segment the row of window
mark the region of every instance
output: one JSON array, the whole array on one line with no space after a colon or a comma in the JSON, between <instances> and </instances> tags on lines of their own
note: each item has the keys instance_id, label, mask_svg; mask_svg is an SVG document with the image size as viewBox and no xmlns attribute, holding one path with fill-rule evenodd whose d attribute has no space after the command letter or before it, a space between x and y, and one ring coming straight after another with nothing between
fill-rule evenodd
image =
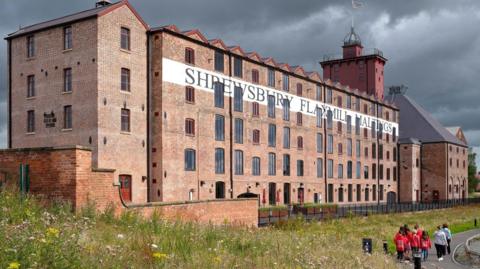
<instances>
[{"instance_id":1,"label":"row of window","mask_svg":"<svg viewBox=\"0 0 480 269\"><path fill-rule=\"evenodd\" d=\"M63 129L73 129L73 113L71 104L64 107L63 112ZM121 109L121 131L126 132L130 132L130 110L126 109ZM35 110L28 110L27 113L27 133L33 133L36 131L36 127Z\"/></svg>"},{"instance_id":2,"label":"row of window","mask_svg":"<svg viewBox=\"0 0 480 269\"><path fill-rule=\"evenodd\" d=\"M68 25L63 28L63 49L68 50L73 49L73 33L72 26ZM121 27L120 32L120 48L126 50L130 50L130 30L125 27ZM35 57L36 53L35 40L35 35L30 35L26 37L26 50L27 58Z\"/></svg>"},{"instance_id":3,"label":"row of window","mask_svg":"<svg viewBox=\"0 0 480 269\"><path fill-rule=\"evenodd\" d=\"M214 70L220 72L224 73L224 53L220 51L216 50L214 54ZM233 57L233 72L234 76L241 78L243 77L243 60L238 57ZM353 96L347 94L346 99L346 108L351 109L355 108L356 111L360 111L360 97L355 97L355 102L352 102ZM337 96L333 99L333 91L331 88L327 88L326 95L326 102L332 104L335 98L338 107L343 107L342 100L342 96ZM185 62L192 65L195 65L195 53L194 49L187 47L185 50ZM267 68L267 85L274 88L276 79L275 76L275 69L271 68ZM285 73L282 73L282 90L288 92L289 92L289 75ZM259 82L259 69L252 69L251 74L252 82L258 84ZM317 84L315 92L315 100L320 101L322 100L322 87ZM371 104L370 111L367 104L364 104L364 113L367 114L376 115L375 106ZM296 83L296 94L299 96L303 96L303 83ZM378 106L378 114L383 119L382 106ZM390 116L388 111L386 111L385 116L386 120L389 120ZM396 111L393 111L393 120L396 121Z\"/></svg>"},{"instance_id":4,"label":"row of window","mask_svg":"<svg viewBox=\"0 0 480 269\"><path fill-rule=\"evenodd\" d=\"M353 202L353 198L354 192L356 197L356 202L362 202L362 193L363 191L364 202L370 201L370 194L373 202L377 200L377 193L380 202L384 200L384 185L380 184L377 191L377 185L372 185L372 188L366 187L363 190L360 184L356 184L355 189L353 189L353 184L348 184L346 189L342 186L335 190L337 193L337 202L345 202L345 200L348 202ZM327 188L328 194L328 203L334 203L334 185L329 183ZM345 199L345 192L348 195Z\"/></svg>"},{"instance_id":5,"label":"row of window","mask_svg":"<svg viewBox=\"0 0 480 269\"><path fill-rule=\"evenodd\" d=\"M215 148L215 174L225 174L225 149L221 148ZM244 175L244 154L242 150L234 150L234 175ZM196 151L193 149L185 149L185 171L196 171ZM344 170L346 173L346 178L351 179L353 178L353 161L348 161L345 169L343 164L337 164L337 178L340 179L344 178ZM270 152L268 155L268 169L267 174L270 176L275 176L277 172L277 162L275 153ZM291 176L291 158L289 154L282 154L282 176ZM261 176L261 158L257 156L252 157L251 172L252 176ZM391 179L391 172L390 168L384 169L383 163L378 166L378 178L383 181L384 177L384 171L385 169L387 181ZM316 158L316 172L318 179L324 176L324 164L322 158ZM304 160L296 160L296 176L304 176ZM327 159L327 178L333 178L333 159ZM357 161L355 168L355 179L361 179L362 171L362 166L360 161ZM372 164L371 170L372 172L371 179L377 179L377 164ZM363 179L369 179L369 166L365 165L363 168ZM396 167L393 167L393 180L396 181L397 177L397 171Z\"/></svg>"}]
</instances>

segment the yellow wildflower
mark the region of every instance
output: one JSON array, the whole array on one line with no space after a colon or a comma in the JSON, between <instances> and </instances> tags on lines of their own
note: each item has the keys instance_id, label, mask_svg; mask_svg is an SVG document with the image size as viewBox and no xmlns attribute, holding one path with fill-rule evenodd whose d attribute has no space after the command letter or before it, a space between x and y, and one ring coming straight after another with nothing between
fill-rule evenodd
<instances>
[{"instance_id":1,"label":"yellow wildflower","mask_svg":"<svg viewBox=\"0 0 480 269\"><path fill-rule=\"evenodd\" d=\"M20 263L16 262L11 262L7 268L8 269L19 269L20 267Z\"/></svg>"},{"instance_id":2,"label":"yellow wildflower","mask_svg":"<svg viewBox=\"0 0 480 269\"><path fill-rule=\"evenodd\" d=\"M218 264L221 262L221 258L218 256L217 255L214 259L214 261L217 265Z\"/></svg>"},{"instance_id":3,"label":"yellow wildflower","mask_svg":"<svg viewBox=\"0 0 480 269\"><path fill-rule=\"evenodd\" d=\"M51 227L47 229L46 234L49 237L58 237L59 235L59 230L55 228Z\"/></svg>"},{"instance_id":4,"label":"yellow wildflower","mask_svg":"<svg viewBox=\"0 0 480 269\"><path fill-rule=\"evenodd\" d=\"M158 260L162 260L168 258L168 255L164 253L157 252L153 252L152 256L154 256L152 257Z\"/></svg>"}]
</instances>

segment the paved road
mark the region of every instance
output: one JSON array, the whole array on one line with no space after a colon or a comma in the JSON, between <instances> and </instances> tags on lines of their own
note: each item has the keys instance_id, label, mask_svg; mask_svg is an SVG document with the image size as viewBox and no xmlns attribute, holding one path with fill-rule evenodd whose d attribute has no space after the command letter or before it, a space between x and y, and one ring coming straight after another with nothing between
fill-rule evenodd
<instances>
[{"instance_id":1,"label":"paved road","mask_svg":"<svg viewBox=\"0 0 480 269\"><path fill-rule=\"evenodd\" d=\"M422 268L431 269L463 269L468 268L455 263L452 258L454 249L460 245L464 243L470 237L480 233L480 229L475 229L477 230L472 230L458 234L454 234L452 239L451 246L452 254L446 256L443 261L439 262L437 259L436 252L432 241L432 248L429 252L429 257L427 261L422 263ZM408 267L413 268L413 264Z\"/></svg>"}]
</instances>

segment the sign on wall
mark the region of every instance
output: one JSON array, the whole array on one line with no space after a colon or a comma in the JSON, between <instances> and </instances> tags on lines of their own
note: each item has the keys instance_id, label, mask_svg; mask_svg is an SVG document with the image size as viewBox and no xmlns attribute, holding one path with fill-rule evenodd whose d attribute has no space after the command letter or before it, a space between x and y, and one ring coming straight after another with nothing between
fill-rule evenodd
<instances>
[{"instance_id":1,"label":"sign on wall","mask_svg":"<svg viewBox=\"0 0 480 269\"><path fill-rule=\"evenodd\" d=\"M380 126L385 134L397 133L394 135L398 136L398 123L388 121L355 111L343 108L337 107L333 105L298 96L271 88L254 84L218 73L184 64L167 58L163 58L163 80L172 83L184 86L190 86L213 93L214 91L214 84L217 82L224 84L224 94L233 98L234 88L238 87L242 89L243 100L253 102L257 102L263 105L267 105L267 97L272 95L275 99L275 106L282 109L284 100L288 100L290 104L290 111L295 112L300 112L309 116L316 116L319 109L323 118L326 118L328 112L332 113L333 121L339 121L346 124L349 115L351 118L351 125L354 126L359 123L361 128L366 128L371 129L373 125L378 130Z\"/></svg>"}]
</instances>

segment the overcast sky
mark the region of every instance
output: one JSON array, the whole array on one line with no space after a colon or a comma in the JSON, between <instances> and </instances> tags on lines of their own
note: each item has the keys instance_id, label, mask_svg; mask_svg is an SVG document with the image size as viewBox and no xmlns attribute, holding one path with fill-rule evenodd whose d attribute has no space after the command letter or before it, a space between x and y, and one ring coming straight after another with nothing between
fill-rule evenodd
<instances>
[{"instance_id":1,"label":"overcast sky","mask_svg":"<svg viewBox=\"0 0 480 269\"><path fill-rule=\"evenodd\" d=\"M480 90L477 79L480 73L480 36L478 30L480 23L480 1L472 0L363 0L364 7L353 11L350 0L294 0L201 0L130 0L132 4L150 26L160 26L173 23L183 30L197 28L209 38L222 38L227 45L240 45L246 51L256 51L263 57L272 56L279 62L287 62L293 65L302 65L308 70L322 71L318 62L326 54L341 53L342 40L350 28L352 12L355 19L355 26L365 48L380 48L388 60L385 70L385 86L401 84L409 85L408 94L426 109L445 126L462 126L469 144L480 155ZM0 35L4 37L20 27L94 7L95 0L0 0ZM6 146L6 41L0 43L0 144L0 148ZM480 156L476 162L480 164Z\"/></svg>"}]
</instances>

